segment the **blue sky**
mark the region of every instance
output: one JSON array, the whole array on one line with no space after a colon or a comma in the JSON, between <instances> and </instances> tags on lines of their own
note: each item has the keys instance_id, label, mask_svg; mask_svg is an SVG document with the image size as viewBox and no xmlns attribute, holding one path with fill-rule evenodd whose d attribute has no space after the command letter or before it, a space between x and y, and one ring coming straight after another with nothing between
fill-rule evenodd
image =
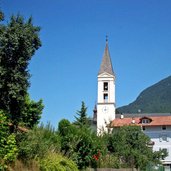
<instances>
[{"instance_id":1,"label":"blue sky","mask_svg":"<svg viewBox=\"0 0 171 171\"><path fill-rule=\"evenodd\" d=\"M142 90L166 77L171 75L171 4L171 0L76 0L21 0L0 0L0 8L4 11L7 21L10 15L19 13L27 18L32 15L34 24L41 27L40 37L42 42L42 46L33 57L29 65L29 69L32 76L30 80L31 86L29 90L31 98L35 100L43 99L45 107L43 113L41 121L45 123L49 120L55 127L61 119L65 118L73 121L76 111L80 109L83 100L88 108L88 115L92 117L92 112L97 96L97 75L102 58L105 46L105 36L109 35L109 48L114 70L116 75L116 103L117 107L131 103L138 95Z\"/></svg>"}]
</instances>

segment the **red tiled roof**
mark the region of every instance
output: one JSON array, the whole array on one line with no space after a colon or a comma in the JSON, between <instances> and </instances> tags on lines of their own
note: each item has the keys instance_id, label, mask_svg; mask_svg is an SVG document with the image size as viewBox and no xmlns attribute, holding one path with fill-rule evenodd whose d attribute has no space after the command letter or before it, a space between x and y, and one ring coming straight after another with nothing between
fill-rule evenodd
<instances>
[{"instance_id":1,"label":"red tiled roof","mask_svg":"<svg viewBox=\"0 0 171 171\"><path fill-rule=\"evenodd\" d=\"M171 116L155 116L151 117L143 117L127 118L117 118L112 121L111 126L114 127L118 127L131 125L144 126L158 126L167 125L171 125ZM152 121L149 123L144 123L140 122L143 120L141 119L148 119Z\"/></svg>"}]
</instances>

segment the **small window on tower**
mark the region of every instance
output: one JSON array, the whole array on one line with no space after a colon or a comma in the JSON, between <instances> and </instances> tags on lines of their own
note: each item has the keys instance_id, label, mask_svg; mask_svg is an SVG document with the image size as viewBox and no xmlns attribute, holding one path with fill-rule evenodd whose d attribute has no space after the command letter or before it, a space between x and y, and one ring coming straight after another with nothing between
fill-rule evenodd
<instances>
[{"instance_id":1,"label":"small window on tower","mask_svg":"<svg viewBox=\"0 0 171 171\"><path fill-rule=\"evenodd\" d=\"M108 91L108 82L104 82L104 91Z\"/></svg>"},{"instance_id":2,"label":"small window on tower","mask_svg":"<svg viewBox=\"0 0 171 171\"><path fill-rule=\"evenodd\" d=\"M104 102L108 102L108 94L104 94Z\"/></svg>"}]
</instances>

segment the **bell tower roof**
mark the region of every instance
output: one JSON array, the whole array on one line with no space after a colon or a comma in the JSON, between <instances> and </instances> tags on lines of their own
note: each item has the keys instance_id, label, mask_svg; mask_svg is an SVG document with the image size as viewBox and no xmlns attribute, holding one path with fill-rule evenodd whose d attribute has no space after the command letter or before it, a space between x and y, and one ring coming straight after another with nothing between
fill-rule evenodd
<instances>
[{"instance_id":1,"label":"bell tower roof","mask_svg":"<svg viewBox=\"0 0 171 171\"><path fill-rule=\"evenodd\" d=\"M115 75L113 69L111 60L109 51L108 42L108 38L106 35L106 44L104 53L101 64L100 69L98 75L99 75L106 72L106 73L110 74L114 76Z\"/></svg>"}]
</instances>

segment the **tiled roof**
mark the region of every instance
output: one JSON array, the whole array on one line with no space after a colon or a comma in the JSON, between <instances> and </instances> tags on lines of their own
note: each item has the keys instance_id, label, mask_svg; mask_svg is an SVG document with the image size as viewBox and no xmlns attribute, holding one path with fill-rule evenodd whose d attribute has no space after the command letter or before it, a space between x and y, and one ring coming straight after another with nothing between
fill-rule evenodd
<instances>
[{"instance_id":1,"label":"tiled roof","mask_svg":"<svg viewBox=\"0 0 171 171\"><path fill-rule=\"evenodd\" d=\"M99 75L106 72L107 73L112 74L110 75L114 75L112 64L109 52L108 43L108 41L106 41L106 45L104 54L102 60L102 61L98 75Z\"/></svg>"},{"instance_id":2,"label":"tiled roof","mask_svg":"<svg viewBox=\"0 0 171 171\"><path fill-rule=\"evenodd\" d=\"M120 118L122 114L124 117L125 118L140 117L144 117L144 116L148 117L159 116L171 116L171 113L124 113L120 114L116 114L116 118Z\"/></svg>"},{"instance_id":3,"label":"tiled roof","mask_svg":"<svg viewBox=\"0 0 171 171\"><path fill-rule=\"evenodd\" d=\"M158 126L167 125L171 125L171 116L155 116L151 117L143 117L127 118L117 118L112 121L111 126L114 127L118 127L131 125L146 126ZM144 119L149 119L150 121L150 123L142 123L143 118Z\"/></svg>"}]
</instances>

